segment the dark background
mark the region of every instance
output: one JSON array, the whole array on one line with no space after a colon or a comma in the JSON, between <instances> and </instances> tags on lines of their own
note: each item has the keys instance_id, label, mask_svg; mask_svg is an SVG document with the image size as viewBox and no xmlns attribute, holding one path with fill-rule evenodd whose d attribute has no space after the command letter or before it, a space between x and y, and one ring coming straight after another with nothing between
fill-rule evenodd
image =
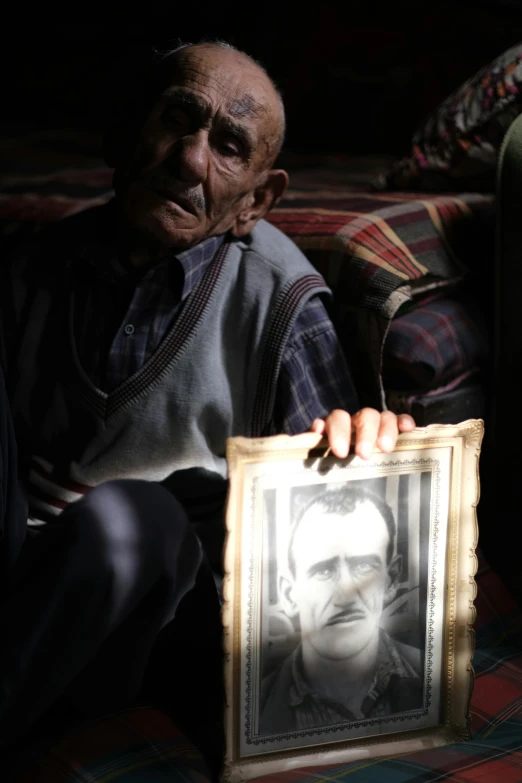
<instances>
[{"instance_id":1,"label":"dark background","mask_svg":"<svg viewBox=\"0 0 522 783\"><path fill-rule=\"evenodd\" d=\"M106 105L131 86L134 76L153 45L167 46L178 38L193 41L205 36L224 38L261 60L283 92L288 116L287 148L297 151L400 154L406 151L414 128L461 82L506 49L522 39L522 0L487 0L443 2L410 1L326 0L313 5L280 3L171 3L163 8L154 3L141 3L120 17L108 15L106 10L87 4L71 6L69 17L45 10L38 17L20 10L4 27L2 50L4 133L19 133L53 126L100 131Z\"/></svg>"}]
</instances>

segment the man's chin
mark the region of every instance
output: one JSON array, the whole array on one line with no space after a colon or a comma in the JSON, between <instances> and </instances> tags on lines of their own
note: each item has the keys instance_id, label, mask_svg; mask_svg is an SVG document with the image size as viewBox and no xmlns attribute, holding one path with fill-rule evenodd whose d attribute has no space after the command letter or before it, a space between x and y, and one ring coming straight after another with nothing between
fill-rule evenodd
<instances>
[{"instance_id":1,"label":"man's chin","mask_svg":"<svg viewBox=\"0 0 522 783\"><path fill-rule=\"evenodd\" d=\"M342 624L330 626L323 628L320 636L319 645L314 645L319 652L319 647L322 656L332 660L341 660L350 658L362 652L369 644L373 635L368 627L362 627L366 623L358 623L351 626L342 625Z\"/></svg>"},{"instance_id":2,"label":"man's chin","mask_svg":"<svg viewBox=\"0 0 522 783\"><path fill-rule=\"evenodd\" d=\"M187 213L181 214L174 210L162 208L136 213L133 222L142 235L146 236L156 245L186 249L198 243L203 238L204 232L196 217Z\"/></svg>"}]
</instances>

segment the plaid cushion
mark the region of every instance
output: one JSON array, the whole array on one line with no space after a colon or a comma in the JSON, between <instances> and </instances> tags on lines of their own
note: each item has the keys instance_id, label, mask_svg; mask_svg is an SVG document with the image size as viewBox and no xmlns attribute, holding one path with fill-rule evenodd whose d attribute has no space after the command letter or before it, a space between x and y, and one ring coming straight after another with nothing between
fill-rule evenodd
<instances>
[{"instance_id":1,"label":"plaid cushion","mask_svg":"<svg viewBox=\"0 0 522 783\"><path fill-rule=\"evenodd\" d=\"M478 304L470 297L461 293L422 300L413 309L397 315L392 321L384 344L382 378L386 391L399 390L412 393L428 392L452 383L457 378L462 379L481 366L488 354L488 341L487 330Z\"/></svg>"},{"instance_id":2,"label":"plaid cushion","mask_svg":"<svg viewBox=\"0 0 522 783\"><path fill-rule=\"evenodd\" d=\"M460 259L448 242L471 225L483 236L484 228L480 223L483 213L492 210L493 197L476 194L463 194L459 196L444 196L418 197L405 193L393 195L328 191L321 189L320 172L314 171L317 191L311 195L306 191L300 192L294 180L293 188L269 216L269 220L294 240L320 272L347 307L367 308L388 319L394 315L402 302L412 297L412 291L428 290L435 285L446 286L461 278L468 264L472 265L474 258L470 255L471 245L461 247L462 253ZM402 289L402 300L391 297L398 289Z\"/></svg>"},{"instance_id":3,"label":"plaid cushion","mask_svg":"<svg viewBox=\"0 0 522 783\"><path fill-rule=\"evenodd\" d=\"M305 159L293 160L290 170L292 188L269 217L270 221L291 237L325 278L335 294L335 321L350 364L357 368L358 392L366 404L380 409L388 404L384 391L387 387L382 372L398 342L390 331L395 325L393 320L405 305L419 306L419 297L435 292L451 291L465 280L471 269L479 277L492 266L494 230L494 196L470 193L439 196L405 193L384 194L369 192L368 178L378 162L377 158L364 159L365 171L350 158L326 159L316 158L309 167ZM458 344L444 355L454 364L455 353L471 358L483 354L484 336L470 315L466 349ZM462 368L447 371L439 367L436 372L447 377ZM426 317L424 339L434 323ZM433 377L430 389L441 388L437 378ZM403 353L396 359L404 371ZM404 381L410 390L412 379L408 377Z\"/></svg>"}]
</instances>

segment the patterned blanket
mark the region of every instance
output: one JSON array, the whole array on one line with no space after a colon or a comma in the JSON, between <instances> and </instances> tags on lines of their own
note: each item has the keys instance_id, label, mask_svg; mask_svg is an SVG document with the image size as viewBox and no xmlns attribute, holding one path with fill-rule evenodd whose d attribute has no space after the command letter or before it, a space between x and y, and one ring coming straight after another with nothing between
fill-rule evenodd
<instances>
[{"instance_id":1,"label":"patterned blanket","mask_svg":"<svg viewBox=\"0 0 522 783\"><path fill-rule=\"evenodd\" d=\"M432 381L423 391L434 390L456 377L474 370L487 352L487 336L475 318L462 315L462 308L445 308L445 313L461 327L457 339L448 331L446 335L444 367L431 331L432 324L417 301L435 292L439 297L452 292L471 276L483 277L493 259L494 217L494 196L469 193L445 195L403 193L381 194L370 191L371 178L384 164L384 158L366 158L358 161L350 158L318 159L313 167L299 159L292 164L299 167L291 170L291 189L270 217L271 221L291 237L323 275L336 295L336 320L347 355L357 367L359 387L366 402L379 407L386 399L383 371L389 357L396 368L398 362L406 376L405 383L412 387L408 363L403 362L404 351L411 347L411 325L421 338L416 346L422 345L423 354L417 357L421 364L434 369ZM469 350L464 358L460 336L463 332ZM409 314L399 322L395 317L407 310Z\"/></svg>"},{"instance_id":2,"label":"patterned blanket","mask_svg":"<svg viewBox=\"0 0 522 783\"><path fill-rule=\"evenodd\" d=\"M292 238L319 270L335 293L336 321L348 357L357 366L359 391L366 404L384 406L383 364L389 355L396 370L398 360L405 374L401 390L431 391L474 369L487 350L483 332L458 307L444 309L443 317L459 324L459 335L446 331L443 363L431 334L433 319L410 307L429 292L440 295L453 290L471 272L487 269L493 255L494 196L469 193L436 196L419 193L378 193L370 191L370 183L389 161L383 156L361 158L289 158L284 162L291 175L291 188L268 219ZM56 131L0 140L0 218L6 238L36 223L58 220L82 210L108 201L112 196L112 171L103 164L98 140L80 132ZM417 362L434 371L429 384L419 387L402 357L410 351L412 329L416 334ZM409 313L401 321L393 319L409 307ZM463 329L467 348L463 353L460 336ZM386 341L399 330L401 339Z\"/></svg>"}]
</instances>

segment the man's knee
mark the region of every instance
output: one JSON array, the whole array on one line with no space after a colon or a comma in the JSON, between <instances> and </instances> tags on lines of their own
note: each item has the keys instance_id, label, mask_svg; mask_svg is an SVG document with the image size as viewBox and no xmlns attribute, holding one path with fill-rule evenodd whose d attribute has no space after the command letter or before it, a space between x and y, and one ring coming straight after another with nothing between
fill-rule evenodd
<instances>
[{"instance_id":1,"label":"man's knee","mask_svg":"<svg viewBox=\"0 0 522 783\"><path fill-rule=\"evenodd\" d=\"M177 580L180 576L180 567L188 574L197 571L201 558L199 542L190 528L185 512L179 503L166 489L155 483L136 480L116 480L106 482L93 489L83 498L67 508L60 519L63 525L63 532L69 539L69 545L75 550L81 571L94 572L99 579L104 574L111 578L115 575L131 581L145 572L149 572L158 578L167 576Z\"/></svg>"}]
</instances>

